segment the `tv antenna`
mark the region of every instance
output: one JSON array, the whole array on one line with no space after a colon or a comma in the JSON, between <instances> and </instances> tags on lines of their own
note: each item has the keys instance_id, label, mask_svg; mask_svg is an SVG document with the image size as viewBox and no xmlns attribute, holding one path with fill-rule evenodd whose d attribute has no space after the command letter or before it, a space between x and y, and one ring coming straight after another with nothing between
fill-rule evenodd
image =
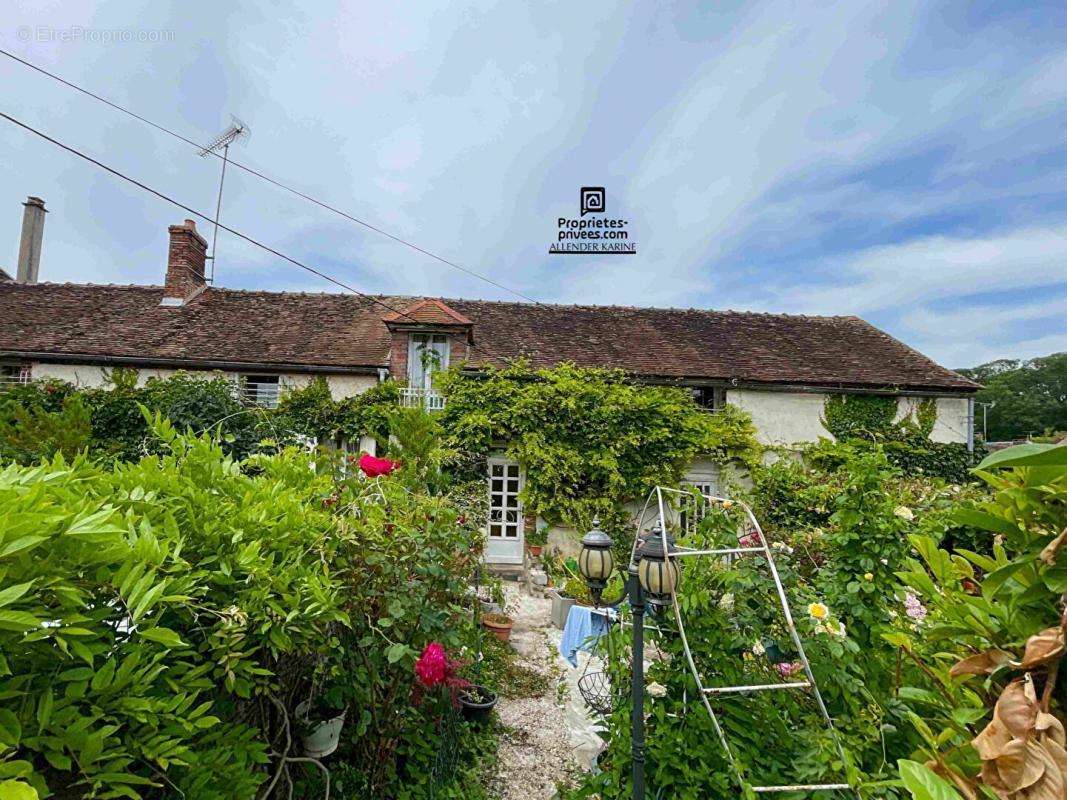
<instances>
[{"instance_id":1,"label":"tv antenna","mask_svg":"<svg viewBox=\"0 0 1067 800\"><path fill-rule=\"evenodd\" d=\"M250 137L250 128L239 119L231 115L231 125L198 153L202 157L213 154L218 156L221 150L222 164L217 202L211 253L207 258L211 260L211 274L208 280L213 282L215 267L215 258L225 175L228 158L229 145L246 140Z\"/></svg>"}]
</instances>

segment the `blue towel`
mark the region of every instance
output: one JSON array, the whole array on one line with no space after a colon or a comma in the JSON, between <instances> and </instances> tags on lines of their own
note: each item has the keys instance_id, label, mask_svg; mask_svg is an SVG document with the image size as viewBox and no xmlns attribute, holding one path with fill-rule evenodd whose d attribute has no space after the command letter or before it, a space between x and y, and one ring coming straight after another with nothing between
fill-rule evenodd
<instances>
[{"instance_id":1,"label":"blue towel","mask_svg":"<svg viewBox=\"0 0 1067 800\"><path fill-rule=\"evenodd\" d=\"M571 607L564 627L559 648L560 654L573 666L577 667L577 654L578 650L590 651L598 639L608 632L608 619L601 613L594 613L590 607L575 604Z\"/></svg>"}]
</instances>

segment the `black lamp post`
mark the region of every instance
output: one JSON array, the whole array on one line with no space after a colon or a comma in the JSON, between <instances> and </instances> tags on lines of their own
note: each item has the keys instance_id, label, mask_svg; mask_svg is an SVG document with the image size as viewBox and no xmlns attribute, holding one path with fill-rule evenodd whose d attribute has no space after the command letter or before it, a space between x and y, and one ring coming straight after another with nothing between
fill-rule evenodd
<instances>
[{"instance_id":1,"label":"black lamp post","mask_svg":"<svg viewBox=\"0 0 1067 800\"><path fill-rule=\"evenodd\" d=\"M678 582L678 569L676 561L667 561L666 554L674 551L673 539L668 537L666 553L663 544L663 532L658 524L642 537L627 570L627 593L633 616L632 635L632 705L631 726L633 799L645 800L644 652L644 619L647 596L650 603L661 607L666 605ZM599 529L599 520L594 517L593 528L582 538L582 550L579 556L579 568L598 607L614 564L611 538Z\"/></svg>"}]
</instances>

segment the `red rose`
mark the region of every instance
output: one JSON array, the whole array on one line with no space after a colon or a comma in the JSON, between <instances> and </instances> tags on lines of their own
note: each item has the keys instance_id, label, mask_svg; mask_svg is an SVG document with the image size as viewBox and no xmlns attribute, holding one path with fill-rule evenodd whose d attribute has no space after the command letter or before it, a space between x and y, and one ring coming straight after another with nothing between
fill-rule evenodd
<instances>
[{"instance_id":1,"label":"red rose","mask_svg":"<svg viewBox=\"0 0 1067 800\"><path fill-rule=\"evenodd\" d=\"M394 471L399 465L398 463L385 458L377 458L365 453L360 457L359 464L359 468L369 477L376 477L382 475L387 475Z\"/></svg>"}]
</instances>

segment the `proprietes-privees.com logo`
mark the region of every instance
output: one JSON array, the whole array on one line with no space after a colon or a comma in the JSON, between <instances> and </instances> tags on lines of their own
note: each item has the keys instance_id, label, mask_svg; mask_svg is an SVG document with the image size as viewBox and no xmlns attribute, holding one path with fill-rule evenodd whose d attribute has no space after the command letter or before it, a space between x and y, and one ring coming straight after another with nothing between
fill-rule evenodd
<instances>
[{"instance_id":1,"label":"proprietes-privees.com logo","mask_svg":"<svg viewBox=\"0 0 1067 800\"><path fill-rule=\"evenodd\" d=\"M580 187L580 218L558 217L557 240L550 247L549 254L588 255L632 255L637 253L636 243L629 239L628 220L606 217L606 193L604 187ZM587 215L597 215L586 219Z\"/></svg>"}]
</instances>

